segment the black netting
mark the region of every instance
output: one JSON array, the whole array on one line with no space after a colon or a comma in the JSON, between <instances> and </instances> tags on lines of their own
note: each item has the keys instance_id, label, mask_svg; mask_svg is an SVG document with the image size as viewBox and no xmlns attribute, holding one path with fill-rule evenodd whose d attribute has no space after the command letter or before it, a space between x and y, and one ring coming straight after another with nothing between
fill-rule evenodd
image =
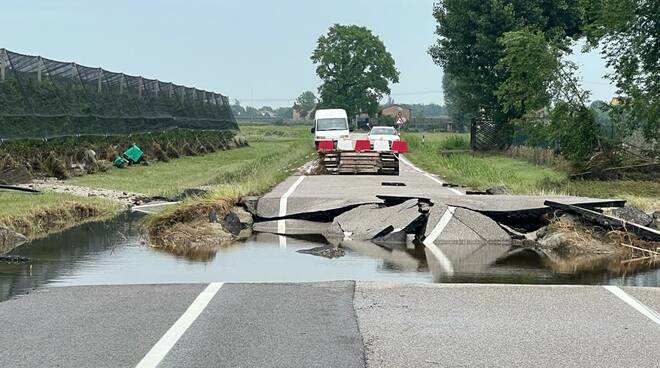
<instances>
[{"instance_id":1,"label":"black netting","mask_svg":"<svg viewBox=\"0 0 660 368\"><path fill-rule=\"evenodd\" d=\"M84 134L121 134L157 131L175 128L208 129L239 129L232 113L227 98L219 94L150 79L106 71L100 68L94 68L32 56L22 55L0 48L0 138L45 137Z\"/></svg>"}]
</instances>

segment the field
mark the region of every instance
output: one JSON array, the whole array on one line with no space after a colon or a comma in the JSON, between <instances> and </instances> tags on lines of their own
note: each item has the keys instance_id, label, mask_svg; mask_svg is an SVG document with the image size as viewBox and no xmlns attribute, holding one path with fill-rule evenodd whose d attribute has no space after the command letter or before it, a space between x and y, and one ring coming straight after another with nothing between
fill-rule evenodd
<instances>
[{"instance_id":1,"label":"field","mask_svg":"<svg viewBox=\"0 0 660 368\"><path fill-rule=\"evenodd\" d=\"M160 216L149 219L152 224L170 220L178 213L185 212L189 213L200 206L217 203L232 203L245 195L262 193L288 176L297 168L314 157L313 146L310 142L308 127L247 126L242 128L242 134L248 138L251 146L242 148L216 152L204 155L182 157L166 162L157 162L147 166L136 166L83 176L67 180L63 183L74 185L140 193L151 196L172 195L191 187L208 186L212 193L209 197L191 199L171 208ZM6 226L27 236L32 239L63 230L76 224L110 217L120 211L120 206L110 201L98 198L90 198L49 192L42 195L34 195L0 192L0 226Z\"/></svg>"},{"instance_id":2,"label":"field","mask_svg":"<svg viewBox=\"0 0 660 368\"><path fill-rule=\"evenodd\" d=\"M484 189L495 186L504 186L512 194L560 194L608 198L616 197L625 199L635 206L648 210L660 208L660 183L656 181L617 180L613 181L569 180L567 172L559 169L539 165L520 159L516 159L500 154L475 154L470 152L452 153L442 152L449 150L469 150L469 136L465 134L425 133L408 133L403 136L410 144L411 152L405 156L417 165L444 178L449 182L479 189Z\"/></svg>"}]
</instances>

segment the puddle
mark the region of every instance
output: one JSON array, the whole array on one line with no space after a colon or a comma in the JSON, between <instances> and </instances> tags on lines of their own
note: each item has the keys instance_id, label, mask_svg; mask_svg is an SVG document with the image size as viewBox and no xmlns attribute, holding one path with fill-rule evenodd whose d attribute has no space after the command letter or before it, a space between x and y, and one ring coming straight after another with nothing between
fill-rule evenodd
<instances>
[{"instance_id":1,"label":"puddle","mask_svg":"<svg viewBox=\"0 0 660 368\"><path fill-rule=\"evenodd\" d=\"M389 248L365 242L346 242L342 244L343 256L333 258L302 253L298 251L327 246L320 237L286 238L268 234L258 234L244 242L220 249L208 259L195 261L143 246L138 234L138 223L135 215L125 215L104 223L87 224L16 249L12 254L30 258L30 263L0 263L0 301L43 287L108 284L193 283L217 281L232 282L303 282L352 279L357 280L400 282L532 283L549 284L601 284L608 283L621 285L658 286L660 282L660 270L648 271L625 277L612 277L606 274L559 274L543 268L539 259L523 254L503 260L497 257L501 252L490 252L489 246L476 247L468 252L455 244L439 245L452 258L451 273L439 265L435 257L427 249L412 246ZM461 254L452 253L452 247L461 250Z\"/></svg>"}]
</instances>

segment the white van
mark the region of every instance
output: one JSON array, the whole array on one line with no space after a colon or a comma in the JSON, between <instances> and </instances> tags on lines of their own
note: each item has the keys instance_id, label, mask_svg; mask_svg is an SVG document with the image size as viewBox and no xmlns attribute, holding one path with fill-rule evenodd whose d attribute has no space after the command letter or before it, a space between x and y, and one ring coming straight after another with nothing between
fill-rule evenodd
<instances>
[{"instance_id":1,"label":"white van","mask_svg":"<svg viewBox=\"0 0 660 368\"><path fill-rule=\"evenodd\" d=\"M349 139L350 134L347 115L346 111L342 109L320 109L315 112L314 125L311 131L314 135L315 146L318 148L319 143L318 142L322 140L331 140L335 142L341 139Z\"/></svg>"}]
</instances>

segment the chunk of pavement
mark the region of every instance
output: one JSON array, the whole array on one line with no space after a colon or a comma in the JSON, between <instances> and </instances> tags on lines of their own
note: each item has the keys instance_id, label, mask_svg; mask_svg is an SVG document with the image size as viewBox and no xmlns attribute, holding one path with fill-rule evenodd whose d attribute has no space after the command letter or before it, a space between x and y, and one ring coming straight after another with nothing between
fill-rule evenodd
<instances>
[{"instance_id":1,"label":"chunk of pavement","mask_svg":"<svg viewBox=\"0 0 660 368\"><path fill-rule=\"evenodd\" d=\"M336 217L333 222L330 228L330 233L343 234L355 240L369 240L389 234L404 229L417 220L420 215L418 204L418 199L411 199L401 204L389 207L376 204L371 204L359 206Z\"/></svg>"},{"instance_id":2,"label":"chunk of pavement","mask_svg":"<svg viewBox=\"0 0 660 368\"><path fill-rule=\"evenodd\" d=\"M643 211L637 208L629 206L622 207L611 209L611 215L620 219L640 225L645 226L650 226L653 222L653 217L647 214Z\"/></svg>"},{"instance_id":3,"label":"chunk of pavement","mask_svg":"<svg viewBox=\"0 0 660 368\"><path fill-rule=\"evenodd\" d=\"M0 255L7 253L11 251L21 245L25 244L28 240L25 236L10 229L5 227L0 226Z\"/></svg>"},{"instance_id":4,"label":"chunk of pavement","mask_svg":"<svg viewBox=\"0 0 660 368\"><path fill-rule=\"evenodd\" d=\"M539 248L550 250L555 249L560 247L567 242L566 236L563 233L557 232L556 233L552 233L542 238L537 241Z\"/></svg>"},{"instance_id":5,"label":"chunk of pavement","mask_svg":"<svg viewBox=\"0 0 660 368\"><path fill-rule=\"evenodd\" d=\"M309 249L298 250L297 252L302 254L306 254L318 256L330 259L337 258L341 257L345 255L345 251L339 247L330 245L331 246L322 246Z\"/></svg>"},{"instance_id":6,"label":"chunk of pavement","mask_svg":"<svg viewBox=\"0 0 660 368\"><path fill-rule=\"evenodd\" d=\"M240 207L233 207L229 212L223 219L223 227L233 235L238 236L243 230L250 229L253 224L253 218L251 213Z\"/></svg>"},{"instance_id":7,"label":"chunk of pavement","mask_svg":"<svg viewBox=\"0 0 660 368\"><path fill-rule=\"evenodd\" d=\"M509 192L505 186L499 185L501 186L496 186L486 189L486 193L490 195L505 195L509 194Z\"/></svg>"},{"instance_id":8,"label":"chunk of pavement","mask_svg":"<svg viewBox=\"0 0 660 368\"><path fill-rule=\"evenodd\" d=\"M462 208L455 208L453 215L442 232L437 238L436 242L483 242L494 243L504 245L511 245L511 236L493 220L486 216L475 211ZM437 210L435 205L430 211L426 231L426 237L430 234L437 225L444 214L447 210L447 206L438 206Z\"/></svg>"},{"instance_id":9,"label":"chunk of pavement","mask_svg":"<svg viewBox=\"0 0 660 368\"><path fill-rule=\"evenodd\" d=\"M251 213L252 215L256 216L257 214L257 207L259 199L259 197L255 196L248 196L242 198L241 202L247 211Z\"/></svg>"}]
</instances>

